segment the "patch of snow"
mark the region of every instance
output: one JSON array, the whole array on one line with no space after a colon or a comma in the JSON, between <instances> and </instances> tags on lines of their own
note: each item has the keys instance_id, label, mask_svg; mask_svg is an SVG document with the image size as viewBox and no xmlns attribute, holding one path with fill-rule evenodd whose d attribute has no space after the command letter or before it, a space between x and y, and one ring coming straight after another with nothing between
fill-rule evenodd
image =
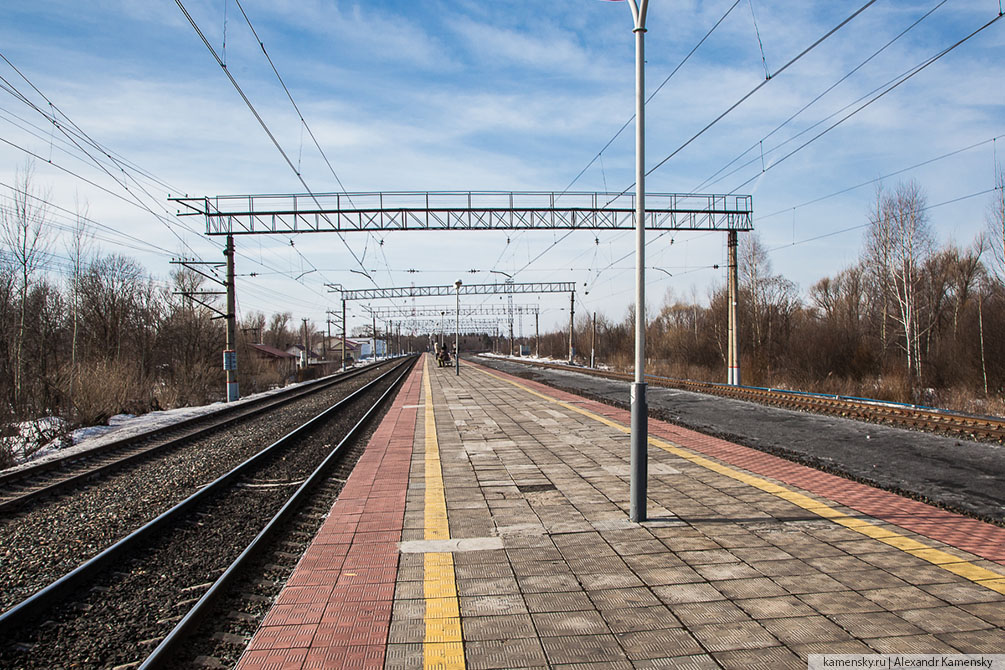
<instances>
[{"instance_id":1,"label":"patch of snow","mask_svg":"<svg viewBox=\"0 0 1005 670\"><path fill-rule=\"evenodd\" d=\"M84 452L114 441L152 431L194 417L212 413L230 406L237 406L264 397L283 392L310 382L301 382L243 397L234 403L216 402L207 405L186 407L169 410L151 412L137 416L126 414L115 415L109 419L109 425L84 427L71 432L72 446L66 445L62 439L54 440L32 454L24 461L1 472L13 472L38 463ZM62 422L62 418L46 417L37 422ZM22 447L21 453L15 450L15 458L24 458Z\"/></svg>"},{"instance_id":2,"label":"patch of snow","mask_svg":"<svg viewBox=\"0 0 1005 670\"><path fill-rule=\"evenodd\" d=\"M530 355L520 356L497 353L487 352L478 355L485 357L507 360L511 360L550 363L559 363L557 364L567 363L567 359L561 359L561 360L548 357L541 357Z\"/></svg>"}]
</instances>

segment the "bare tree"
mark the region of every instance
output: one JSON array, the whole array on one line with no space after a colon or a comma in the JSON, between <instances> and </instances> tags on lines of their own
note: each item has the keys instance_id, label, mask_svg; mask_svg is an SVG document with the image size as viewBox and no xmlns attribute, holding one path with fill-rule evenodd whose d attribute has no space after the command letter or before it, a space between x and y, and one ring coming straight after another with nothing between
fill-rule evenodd
<instances>
[{"instance_id":1,"label":"bare tree","mask_svg":"<svg viewBox=\"0 0 1005 670\"><path fill-rule=\"evenodd\" d=\"M996 174L994 198L988 209L986 216L986 222L988 237L988 242L994 258L991 269L1000 282L1005 282L1005 170L998 164Z\"/></svg>"},{"instance_id":2,"label":"bare tree","mask_svg":"<svg viewBox=\"0 0 1005 670\"><path fill-rule=\"evenodd\" d=\"M32 163L28 163L16 173L10 205L0 209L0 230L5 246L10 249L12 260L20 279L19 291L20 309L14 356L14 405L20 406L23 400L22 395L24 368L23 354L29 291L33 280L47 251L50 240L50 233L46 228L48 221L47 194L37 195L32 185L34 170Z\"/></svg>"},{"instance_id":3,"label":"bare tree","mask_svg":"<svg viewBox=\"0 0 1005 670\"><path fill-rule=\"evenodd\" d=\"M755 366L769 372L777 363L784 363L787 338L792 316L800 306L796 285L782 276L772 274L772 267L767 251L756 234L748 233L741 238L738 262L739 279L741 298L741 310L749 315L747 320L753 336L749 340Z\"/></svg>"},{"instance_id":4,"label":"bare tree","mask_svg":"<svg viewBox=\"0 0 1005 670\"><path fill-rule=\"evenodd\" d=\"M255 343L263 343L262 339L266 325L266 318L263 312L257 311L252 311L244 316L240 324L240 330L244 337L244 341ZM248 335L250 332L250 339Z\"/></svg>"},{"instance_id":5,"label":"bare tree","mask_svg":"<svg viewBox=\"0 0 1005 670\"><path fill-rule=\"evenodd\" d=\"M292 320L292 314L289 312L275 313L270 318L268 328L263 339L265 343L276 348L285 349L292 342L292 334L289 329L289 325Z\"/></svg>"},{"instance_id":6,"label":"bare tree","mask_svg":"<svg viewBox=\"0 0 1005 670\"><path fill-rule=\"evenodd\" d=\"M919 323L919 297L922 267L934 248L926 209L926 199L916 181L901 183L893 193L886 193L881 186L877 191L876 207L870 216L870 224L866 237L865 264L874 278L883 297L884 323L887 316L898 326L903 337L900 345L905 354L908 377L920 380L922 371Z\"/></svg>"},{"instance_id":7,"label":"bare tree","mask_svg":"<svg viewBox=\"0 0 1005 670\"><path fill-rule=\"evenodd\" d=\"M148 279L141 265L135 260L116 254L111 254L93 260L80 279L80 306L92 350L109 359L118 361L126 359L124 349L137 346L136 337L145 326L148 316L143 308L148 301Z\"/></svg>"},{"instance_id":8,"label":"bare tree","mask_svg":"<svg viewBox=\"0 0 1005 670\"><path fill-rule=\"evenodd\" d=\"M91 249L93 242L93 233L87 226L86 217L88 208L86 202L82 205L78 202L76 218L70 240L65 246L71 262L71 273L69 296L72 321L70 370L68 396L72 408L73 402L73 396L77 383L78 359L78 334L80 310L79 290L81 281L85 268L90 261Z\"/></svg>"}]
</instances>

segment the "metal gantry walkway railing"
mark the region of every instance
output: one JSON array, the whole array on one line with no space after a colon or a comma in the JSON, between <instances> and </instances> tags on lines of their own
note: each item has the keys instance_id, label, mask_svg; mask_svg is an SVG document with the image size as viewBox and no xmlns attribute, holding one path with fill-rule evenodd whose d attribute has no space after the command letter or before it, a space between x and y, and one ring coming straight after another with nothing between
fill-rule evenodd
<instances>
[{"instance_id":1,"label":"metal gantry walkway railing","mask_svg":"<svg viewBox=\"0 0 1005 670\"><path fill-rule=\"evenodd\" d=\"M395 318L393 319L437 317L443 314L452 314L455 309L455 305L416 306L388 306L364 307L365 311L379 319ZM461 318L472 316L494 315L509 316L514 314L521 315L526 314L530 315L539 313L542 308L538 305L514 305L511 310L508 306L477 305L475 306L462 306L460 310Z\"/></svg>"},{"instance_id":2,"label":"metal gantry walkway railing","mask_svg":"<svg viewBox=\"0 0 1005 670\"><path fill-rule=\"evenodd\" d=\"M418 286L363 289L345 289L332 285L332 291L341 294L341 299L349 301L438 296L506 294L539 293L573 293L575 289L575 282L541 282L531 283L466 284L458 287L454 285Z\"/></svg>"},{"instance_id":3,"label":"metal gantry walkway railing","mask_svg":"<svg viewBox=\"0 0 1005 670\"><path fill-rule=\"evenodd\" d=\"M176 197L170 199L181 205L180 216L204 216L207 235L288 234L301 233L400 230L537 230L558 229L627 230L635 228L635 194L625 193L506 191L471 191L399 192L308 194L224 195L209 197ZM654 230L752 230L752 196L746 195L646 193L646 228Z\"/></svg>"}]
</instances>

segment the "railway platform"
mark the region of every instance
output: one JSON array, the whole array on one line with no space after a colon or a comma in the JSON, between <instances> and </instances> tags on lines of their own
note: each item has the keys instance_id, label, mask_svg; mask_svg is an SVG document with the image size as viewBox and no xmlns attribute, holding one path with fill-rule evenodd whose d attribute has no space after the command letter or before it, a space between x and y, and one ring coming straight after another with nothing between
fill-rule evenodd
<instances>
[{"instance_id":1,"label":"railway platform","mask_svg":"<svg viewBox=\"0 0 1005 670\"><path fill-rule=\"evenodd\" d=\"M648 522L629 522L629 412L466 362L458 375L428 358L413 371L374 435L329 516L243 655L238 668L806 668L808 655L819 653L1005 653L1005 529L663 422L650 420Z\"/></svg>"}]
</instances>

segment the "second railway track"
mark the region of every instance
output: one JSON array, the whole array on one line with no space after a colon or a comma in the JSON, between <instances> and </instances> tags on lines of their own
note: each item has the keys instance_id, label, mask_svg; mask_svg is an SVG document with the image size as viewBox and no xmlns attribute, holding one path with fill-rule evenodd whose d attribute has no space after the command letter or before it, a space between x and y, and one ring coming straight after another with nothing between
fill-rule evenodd
<instances>
[{"instance_id":1,"label":"second railway track","mask_svg":"<svg viewBox=\"0 0 1005 670\"><path fill-rule=\"evenodd\" d=\"M407 360L342 401L196 494L33 597L0 615L0 639L15 642L0 649L0 666L33 668L138 666L195 604L204 601L217 579L232 572L229 567L265 526L274 527L278 511L290 509L290 492L306 492L305 482L322 481L327 473L318 463L330 468L341 454L350 435L358 432L379 401L393 396L392 392L412 362Z\"/></svg>"},{"instance_id":2,"label":"second railway track","mask_svg":"<svg viewBox=\"0 0 1005 670\"><path fill-rule=\"evenodd\" d=\"M893 403L877 400L801 392L778 389L731 385L646 375L646 380L650 385L685 390L760 403L767 405L826 414L887 425L928 431L962 438L1005 442L1005 419L970 415L945 410ZM632 381L632 374L537 361L528 362L515 359L506 359L510 362L572 372L610 379Z\"/></svg>"},{"instance_id":3,"label":"second railway track","mask_svg":"<svg viewBox=\"0 0 1005 670\"><path fill-rule=\"evenodd\" d=\"M91 480L192 441L286 405L372 371L369 366L309 383L284 392L228 407L147 432L107 443L95 449L66 456L0 474L0 515L8 514L27 505L36 500L69 490Z\"/></svg>"},{"instance_id":4,"label":"second railway track","mask_svg":"<svg viewBox=\"0 0 1005 670\"><path fill-rule=\"evenodd\" d=\"M34 500L29 506L0 518L0 612L8 608L163 512L251 455L358 388L381 372L378 367L371 367L361 374L271 412L253 417L225 431L216 431L188 443L185 448L169 450L155 458L149 458L111 475L88 481L71 494Z\"/></svg>"}]
</instances>

